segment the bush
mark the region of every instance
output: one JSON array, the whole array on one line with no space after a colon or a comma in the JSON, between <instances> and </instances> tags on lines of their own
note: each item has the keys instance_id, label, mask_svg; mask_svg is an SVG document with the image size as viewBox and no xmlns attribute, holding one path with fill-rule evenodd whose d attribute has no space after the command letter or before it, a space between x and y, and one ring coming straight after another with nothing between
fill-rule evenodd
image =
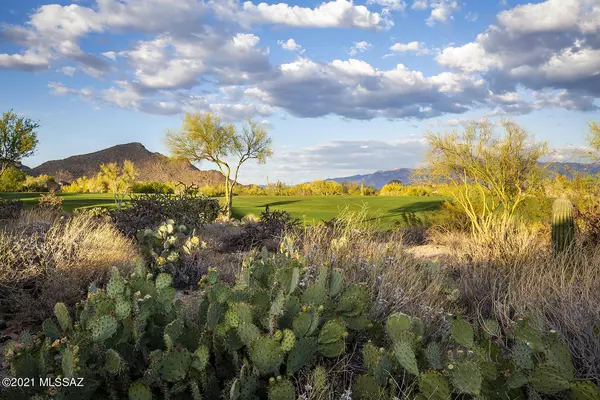
<instances>
[{"instance_id":1,"label":"bush","mask_svg":"<svg viewBox=\"0 0 600 400\"><path fill-rule=\"evenodd\" d=\"M43 209L54 210L61 210L62 206L63 198L56 195L53 190L46 194L41 194L38 201L38 207Z\"/></svg>"},{"instance_id":2,"label":"bush","mask_svg":"<svg viewBox=\"0 0 600 400\"><path fill-rule=\"evenodd\" d=\"M433 196L433 190L429 187L413 185L403 185L402 183L393 181L383 186L379 193L380 196Z\"/></svg>"},{"instance_id":3,"label":"bush","mask_svg":"<svg viewBox=\"0 0 600 400\"><path fill-rule=\"evenodd\" d=\"M55 302L60 301L73 305L86 290L88 285L94 281L102 282L107 271L112 265L128 271L139 258L135 244L117 231L110 221L99 220L87 214L76 215L71 218L59 218L57 214L38 209L23 211L21 217L6 227L4 231L0 230L0 303L5 318L10 315L12 319L24 321L34 321L45 318Z\"/></svg>"},{"instance_id":4,"label":"bush","mask_svg":"<svg viewBox=\"0 0 600 400\"><path fill-rule=\"evenodd\" d=\"M17 199L0 199L0 220L9 219L15 219L19 217L21 213L24 208L24 204L21 200Z\"/></svg>"},{"instance_id":5,"label":"bush","mask_svg":"<svg viewBox=\"0 0 600 400\"><path fill-rule=\"evenodd\" d=\"M279 210L270 211L268 207L261 214L260 221L257 223L248 222L242 226L241 232L232 236L225 240L223 251L227 251L238 250L245 251L266 246L268 250L275 251L279 248L278 240L286 233L294 231L300 224L300 220L291 216L287 211Z\"/></svg>"},{"instance_id":6,"label":"bush","mask_svg":"<svg viewBox=\"0 0 600 400\"><path fill-rule=\"evenodd\" d=\"M138 182L134 183L132 190L133 193L143 193L166 194L175 194L174 188L170 184L158 181L148 181L146 182Z\"/></svg>"},{"instance_id":7,"label":"bush","mask_svg":"<svg viewBox=\"0 0 600 400\"><path fill-rule=\"evenodd\" d=\"M220 210L218 200L204 197L186 194L177 195L157 194L141 194L132 196L127 207L121 210L115 210L112 215L115 223L119 230L125 234L132 237L140 230L159 226L164 221L168 219L174 220L191 230L200 228L202 225L213 222L217 217Z\"/></svg>"},{"instance_id":8,"label":"bush","mask_svg":"<svg viewBox=\"0 0 600 400\"><path fill-rule=\"evenodd\" d=\"M23 185L23 190L29 192L47 192L51 190L58 186L55 181L54 177L47 175L41 175L37 177L27 176Z\"/></svg>"},{"instance_id":9,"label":"bush","mask_svg":"<svg viewBox=\"0 0 600 400\"><path fill-rule=\"evenodd\" d=\"M26 174L20 170L14 167L9 167L11 168L6 169L4 173L0 177L0 192L20 192L23 188L23 184L26 179Z\"/></svg>"}]
</instances>

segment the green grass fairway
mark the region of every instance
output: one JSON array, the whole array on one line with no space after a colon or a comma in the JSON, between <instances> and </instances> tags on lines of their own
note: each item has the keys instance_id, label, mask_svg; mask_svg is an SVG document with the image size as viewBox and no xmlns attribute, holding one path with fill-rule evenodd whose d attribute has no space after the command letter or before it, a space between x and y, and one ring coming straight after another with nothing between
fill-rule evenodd
<instances>
[{"instance_id":1,"label":"green grass fairway","mask_svg":"<svg viewBox=\"0 0 600 400\"><path fill-rule=\"evenodd\" d=\"M358 211L366 204L368 218L373 221L379 220L382 228L394 226L394 221L400 219L403 213L413 212L419 215L431 215L437 211L444 200L442 197L425 197L351 196L300 196L296 197L280 196L236 196L233 200L233 214L237 219L251 213L259 216L268 203L271 210L287 210L292 216L302 219L308 223L312 223L330 219L338 216L340 211L348 206L351 211ZM63 207L67 212L79 208L104 207L114 208L113 196L109 194L81 194L62 193L58 195L64 198ZM24 201L27 206L34 206L40 193L0 193L0 198L18 198Z\"/></svg>"},{"instance_id":2,"label":"green grass fairway","mask_svg":"<svg viewBox=\"0 0 600 400\"><path fill-rule=\"evenodd\" d=\"M438 211L444 199L440 197L406 197L372 196L363 197L359 196L301 196L297 197L277 196L243 196L233 198L233 215L238 218L250 213L259 216L268 203L271 210L281 209L287 211L293 216L305 220L308 224L337 217L342 210L348 207L350 211L359 211L363 205L367 205L367 217L374 222L380 217L381 228L393 226L394 220L398 220L403 213L412 212L421 215Z\"/></svg>"}]
</instances>

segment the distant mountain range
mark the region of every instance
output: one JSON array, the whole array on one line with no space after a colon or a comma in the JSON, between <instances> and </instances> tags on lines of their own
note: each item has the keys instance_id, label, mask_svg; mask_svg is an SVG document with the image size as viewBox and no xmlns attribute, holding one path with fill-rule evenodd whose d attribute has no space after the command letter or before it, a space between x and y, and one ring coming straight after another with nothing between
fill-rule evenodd
<instances>
[{"instance_id":1,"label":"distant mountain range","mask_svg":"<svg viewBox=\"0 0 600 400\"><path fill-rule=\"evenodd\" d=\"M114 162L121 166L126 159L133 162L139 174L137 180L142 181L180 181L188 185L193 183L199 186L220 184L224 182L224 178L218 170L200 170L186 160L176 160L156 152L151 152L140 143L135 143L122 144L91 153L73 156L60 160L48 161L34 168L20 167L27 173L34 176L45 174L53 176L58 182L71 182L82 176L95 177L100 170L99 165Z\"/></svg>"},{"instance_id":2,"label":"distant mountain range","mask_svg":"<svg viewBox=\"0 0 600 400\"><path fill-rule=\"evenodd\" d=\"M381 170L371 174L359 175L355 175L346 177L327 179L342 183L346 182L359 184L363 183L367 186L372 186L379 189L388 183L393 180L398 180L405 184L410 183L411 176L415 169L405 168L398 168L400 169L386 170Z\"/></svg>"},{"instance_id":3,"label":"distant mountain range","mask_svg":"<svg viewBox=\"0 0 600 400\"><path fill-rule=\"evenodd\" d=\"M392 180L397 180L405 184L411 183L411 179L414 169L406 168L401 168L390 170L381 170L370 174L347 176L349 177L332 178L327 180L333 180L340 183L349 182L360 184L360 183L380 189ZM547 164L549 170L555 173L561 174L571 178L577 173L587 175L600 174L600 163L576 163L572 162L564 163L553 162Z\"/></svg>"}]
</instances>

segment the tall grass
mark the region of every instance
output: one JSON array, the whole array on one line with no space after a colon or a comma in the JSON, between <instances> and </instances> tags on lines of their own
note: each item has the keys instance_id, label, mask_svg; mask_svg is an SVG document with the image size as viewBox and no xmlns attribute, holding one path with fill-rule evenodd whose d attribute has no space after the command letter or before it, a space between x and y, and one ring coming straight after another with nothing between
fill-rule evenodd
<instances>
[{"instance_id":1,"label":"tall grass","mask_svg":"<svg viewBox=\"0 0 600 400\"><path fill-rule=\"evenodd\" d=\"M0 229L0 301L3 308L17 313L19 317L35 321L45 317L57 301L72 303L85 296L89 284L93 281L102 281L110 267L115 266L125 270L131 268L138 258L138 252L134 243L122 235L109 221L84 213L69 217L52 211L33 210L23 212L20 218L7 224Z\"/></svg>"}]
</instances>

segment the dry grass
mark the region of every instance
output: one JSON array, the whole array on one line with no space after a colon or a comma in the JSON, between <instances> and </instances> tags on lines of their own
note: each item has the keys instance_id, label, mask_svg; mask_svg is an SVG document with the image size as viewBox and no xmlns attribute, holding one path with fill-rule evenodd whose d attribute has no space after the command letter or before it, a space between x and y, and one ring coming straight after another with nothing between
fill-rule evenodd
<instances>
[{"instance_id":1,"label":"dry grass","mask_svg":"<svg viewBox=\"0 0 600 400\"><path fill-rule=\"evenodd\" d=\"M107 270L114 266L126 270L132 267L138 259L138 252L134 243L119 233L109 221L97 218L85 213L70 217L50 211L33 210L24 212L18 220L0 230L0 299L3 309L11 311L20 319L36 321L45 317L57 301L72 303L84 297L88 286L93 281L102 281L105 277Z\"/></svg>"},{"instance_id":2,"label":"dry grass","mask_svg":"<svg viewBox=\"0 0 600 400\"><path fill-rule=\"evenodd\" d=\"M306 231L296 241L300 254L313 269L327 262L344 270L346 280L368 284L373 292L372 317L381 319L394 311L401 311L421 317L433 328L431 335L439 334L446 327L441 316L446 313L462 313L474 318L496 318L506 327L517 318L527 316L541 329L554 329L564 336L572 352L579 377L600 381L600 336L596 333L600 324L600 246L593 248L575 248L571 253L555 257L550 250L548 228L536 226L500 227L491 231L489 237L484 240L475 240L471 234L456 232L438 232L432 234L434 244L447 249L448 254L439 261L431 261L415 258L403 243L402 238L394 234L382 235L364 229L364 215L345 213L340 218L342 223L337 226L321 226Z\"/></svg>"}]
</instances>

